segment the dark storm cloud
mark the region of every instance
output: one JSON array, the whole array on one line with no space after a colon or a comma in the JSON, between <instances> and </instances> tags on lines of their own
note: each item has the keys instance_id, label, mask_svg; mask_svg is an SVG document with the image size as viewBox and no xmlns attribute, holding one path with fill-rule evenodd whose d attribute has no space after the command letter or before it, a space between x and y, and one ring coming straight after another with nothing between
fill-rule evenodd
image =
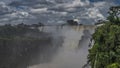
<instances>
[{"instance_id":1,"label":"dark storm cloud","mask_svg":"<svg viewBox=\"0 0 120 68\"><path fill-rule=\"evenodd\" d=\"M109 7L113 5L116 5L116 2L113 2L113 0L103 0L105 1L98 0L100 1L90 0L91 1L87 0L1 0L0 3L0 22L3 23L9 23L10 21L15 23L19 23L24 19L26 20L23 22L30 24L28 23L32 24L30 23L36 23L41 21L43 23L50 23L54 24L61 23L59 22L65 23L65 21L69 19L73 19L76 18L80 20L80 23L86 23L84 24L88 23L91 24L89 23L94 23L96 21L100 19L104 19L108 10Z\"/></svg>"}]
</instances>

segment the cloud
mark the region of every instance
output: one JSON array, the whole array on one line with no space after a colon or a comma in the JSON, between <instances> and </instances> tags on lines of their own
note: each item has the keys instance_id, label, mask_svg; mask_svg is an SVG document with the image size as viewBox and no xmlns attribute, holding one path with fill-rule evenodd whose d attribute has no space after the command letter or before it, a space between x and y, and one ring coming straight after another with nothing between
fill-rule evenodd
<instances>
[{"instance_id":1,"label":"cloud","mask_svg":"<svg viewBox=\"0 0 120 68\"><path fill-rule=\"evenodd\" d=\"M7 13L11 13L12 11L9 6L7 6L4 2L0 2L0 15L6 14Z\"/></svg>"},{"instance_id":2,"label":"cloud","mask_svg":"<svg viewBox=\"0 0 120 68\"><path fill-rule=\"evenodd\" d=\"M90 17L88 18L104 18L104 16L100 13L99 9L95 8L89 8L86 14Z\"/></svg>"},{"instance_id":3,"label":"cloud","mask_svg":"<svg viewBox=\"0 0 120 68\"><path fill-rule=\"evenodd\" d=\"M30 8L30 12L35 13L43 13L47 12L47 8L40 8L36 9L32 8L31 10Z\"/></svg>"},{"instance_id":4,"label":"cloud","mask_svg":"<svg viewBox=\"0 0 120 68\"><path fill-rule=\"evenodd\" d=\"M64 22L69 19L73 19L76 18L80 20L80 23L89 24L93 23L92 24L96 22L96 20L103 19L107 16L107 12L110 6L115 5L117 4L113 0L109 1L105 0L100 1L102 0L95 1L91 0L18 0L20 1L16 0L1 0L0 3L0 22L3 23L9 23L9 21L16 23L21 21L21 20L25 19L25 23L33 23L37 22L36 23L40 21L47 24L48 23L56 24L59 23L59 24L63 22Z\"/></svg>"}]
</instances>

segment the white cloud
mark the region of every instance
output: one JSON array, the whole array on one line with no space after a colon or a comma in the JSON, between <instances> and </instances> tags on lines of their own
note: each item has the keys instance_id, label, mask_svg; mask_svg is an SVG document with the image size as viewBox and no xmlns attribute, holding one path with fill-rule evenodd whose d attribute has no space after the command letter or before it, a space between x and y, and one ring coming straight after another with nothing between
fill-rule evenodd
<instances>
[{"instance_id":1,"label":"white cloud","mask_svg":"<svg viewBox=\"0 0 120 68\"><path fill-rule=\"evenodd\" d=\"M12 18L24 18L30 15L29 14L28 12L24 12L16 11L18 12L14 12L10 14L7 14L7 16L10 16Z\"/></svg>"},{"instance_id":2,"label":"white cloud","mask_svg":"<svg viewBox=\"0 0 120 68\"><path fill-rule=\"evenodd\" d=\"M108 3L104 2L96 2L98 3L93 3L95 7L102 7L106 5Z\"/></svg>"},{"instance_id":3,"label":"white cloud","mask_svg":"<svg viewBox=\"0 0 120 68\"><path fill-rule=\"evenodd\" d=\"M89 18L103 18L105 17L101 14L103 13L100 13L99 9L95 8L89 8L86 14L88 14Z\"/></svg>"},{"instance_id":4,"label":"white cloud","mask_svg":"<svg viewBox=\"0 0 120 68\"><path fill-rule=\"evenodd\" d=\"M34 9L34 8L29 10L33 13L42 13L47 12L47 8L42 8Z\"/></svg>"},{"instance_id":5,"label":"white cloud","mask_svg":"<svg viewBox=\"0 0 120 68\"><path fill-rule=\"evenodd\" d=\"M4 2L0 2L0 7L5 8L7 7L5 3Z\"/></svg>"},{"instance_id":6,"label":"white cloud","mask_svg":"<svg viewBox=\"0 0 120 68\"><path fill-rule=\"evenodd\" d=\"M107 14L108 9L111 5L115 5L114 4L111 0L111 2L104 1L100 2L102 1L92 3L88 0L20 0L21 2L20 7L19 5L17 6L9 6L7 5L10 0L4 0L0 1L0 21L3 20L1 21L6 21L10 19L11 20L20 21L22 19L26 17L26 23L28 23L32 21L30 20L35 21L39 21L39 19L43 22L52 22L56 23L56 21L60 21L57 23L64 22L60 20L64 20L76 18L80 18L79 19L82 23L82 19L84 21L88 21L88 23L94 22L96 20L100 19L104 19ZM17 10L21 8L22 5L22 9L21 10ZM14 1L18 1L18 2L20 1L16 0ZM29 18L29 19L27 18L28 16ZM20 20L16 20L19 19L20 19Z\"/></svg>"},{"instance_id":7,"label":"white cloud","mask_svg":"<svg viewBox=\"0 0 120 68\"><path fill-rule=\"evenodd\" d=\"M67 15L67 12L60 12L52 11L53 15L54 14L65 16Z\"/></svg>"},{"instance_id":8,"label":"white cloud","mask_svg":"<svg viewBox=\"0 0 120 68\"><path fill-rule=\"evenodd\" d=\"M3 13L1 14L12 12L12 8L11 10L10 7L5 4L7 3L1 2L0 3L0 13Z\"/></svg>"},{"instance_id":9,"label":"white cloud","mask_svg":"<svg viewBox=\"0 0 120 68\"><path fill-rule=\"evenodd\" d=\"M87 0L84 2L83 2L80 0L74 0L71 2L66 3L58 4L55 6L58 7L69 8L73 8L82 6L86 6L90 4L88 0Z\"/></svg>"}]
</instances>

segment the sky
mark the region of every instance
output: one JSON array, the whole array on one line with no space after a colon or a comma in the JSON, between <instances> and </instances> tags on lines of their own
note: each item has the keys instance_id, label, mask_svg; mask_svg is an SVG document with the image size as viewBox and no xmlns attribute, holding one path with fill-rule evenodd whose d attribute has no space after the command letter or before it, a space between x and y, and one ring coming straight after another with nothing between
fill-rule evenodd
<instances>
[{"instance_id":1,"label":"sky","mask_svg":"<svg viewBox=\"0 0 120 68\"><path fill-rule=\"evenodd\" d=\"M23 22L27 24L31 24L40 22L46 24L51 24L55 25L58 24L62 24L66 23L67 20L76 19L80 20L79 21L79 23L86 24L93 24L97 22L99 20L103 20L108 16L107 12L108 12L110 6L120 5L120 0L0 0L0 24L4 24L8 23L13 24L18 24Z\"/></svg>"}]
</instances>

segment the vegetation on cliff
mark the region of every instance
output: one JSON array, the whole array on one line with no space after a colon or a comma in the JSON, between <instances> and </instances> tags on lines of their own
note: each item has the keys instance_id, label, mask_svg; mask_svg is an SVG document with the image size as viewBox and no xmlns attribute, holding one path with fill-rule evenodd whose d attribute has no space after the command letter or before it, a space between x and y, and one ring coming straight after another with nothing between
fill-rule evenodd
<instances>
[{"instance_id":1,"label":"vegetation on cliff","mask_svg":"<svg viewBox=\"0 0 120 68\"><path fill-rule=\"evenodd\" d=\"M114 6L116 7L111 7L109 13L109 15L107 19L109 20L105 21L104 20L104 25L101 26L96 28L96 30L94 34L93 33L93 38L95 42L93 46L89 51L88 59L89 59L90 64L92 68L120 68L120 16L119 18L120 14L120 6Z\"/></svg>"}]
</instances>

